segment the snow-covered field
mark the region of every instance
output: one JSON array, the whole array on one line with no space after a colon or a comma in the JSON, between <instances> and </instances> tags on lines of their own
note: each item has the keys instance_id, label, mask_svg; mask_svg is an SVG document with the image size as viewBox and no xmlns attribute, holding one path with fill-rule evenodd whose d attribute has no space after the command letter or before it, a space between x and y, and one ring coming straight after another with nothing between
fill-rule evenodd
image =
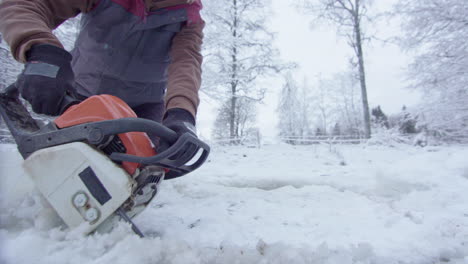
<instances>
[{"instance_id":1,"label":"snow-covered field","mask_svg":"<svg viewBox=\"0 0 468 264\"><path fill-rule=\"evenodd\" d=\"M347 146L294 146L275 144L258 149L243 147L215 147L207 164L195 173L184 178L165 182L160 196L135 221L147 237L141 240L124 223L111 233L85 237L64 228L51 210L44 208L40 196L20 169L21 159L13 145L0 145L0 263L289 263L468 263L468 147L436 147L418 148L407 146L388 147L359 145Z\"/></svg>"}]
</instances>

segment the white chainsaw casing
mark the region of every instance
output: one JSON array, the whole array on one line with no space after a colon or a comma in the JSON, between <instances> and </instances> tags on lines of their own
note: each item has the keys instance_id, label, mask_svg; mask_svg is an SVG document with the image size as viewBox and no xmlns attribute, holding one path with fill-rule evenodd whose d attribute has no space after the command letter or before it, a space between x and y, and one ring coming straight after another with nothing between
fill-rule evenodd
<instances>
[{"instance_id":1,"label":"white chainsaw casing","mask_svg":"<svg viewBox=\"0 0 468 264\"><path fill-rule=\"evenodd\" d=\"M113 162L105 155L85 143L76 142L44 149L35 152L24 161L23 166L26 172L40 191L67 225L71 228L80 226L85 234L92 232L104 221L109 217L130 197L134 181L127 172Z\"/></svg>"}]
</instances>

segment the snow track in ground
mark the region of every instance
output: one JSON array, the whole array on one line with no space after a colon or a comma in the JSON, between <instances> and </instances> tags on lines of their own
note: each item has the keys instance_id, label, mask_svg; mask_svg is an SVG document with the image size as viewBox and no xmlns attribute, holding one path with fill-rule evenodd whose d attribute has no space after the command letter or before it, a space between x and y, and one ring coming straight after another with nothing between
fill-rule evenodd
<instances>
[{"instance_id":1,"label":"snow track in ground","mask_svg":"<svg viewBox=\"0 0 468 264\"><path fill-rule=\"evenodd\" d=\"M256 149L243 147L215 148L208 163L198 171L187 177L165 182L161 194L135 221L147 237L140 240L124 223L110 234L100 234L84 237L75 232L64 229L60 220L47 206L20 169L21 158L12 145L0 145L1 162L0 199L0 263L257 263L468 263L468 149L461 147L433 147L424 149L401 146L394 148L378 146L307 146L271 145Z\"/></svg>"}]
</instances>

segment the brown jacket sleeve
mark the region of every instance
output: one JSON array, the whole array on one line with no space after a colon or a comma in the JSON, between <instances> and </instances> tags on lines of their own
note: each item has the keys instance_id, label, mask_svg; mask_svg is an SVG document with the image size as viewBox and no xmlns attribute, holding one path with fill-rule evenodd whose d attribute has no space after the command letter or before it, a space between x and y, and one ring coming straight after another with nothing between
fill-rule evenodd
<instances>
[{"instance_id":1,"label":"brown jacket sleeve","mask_svg":"<svg viewBox=\"0 0 468 264\"><path fill-rule=\"evenodd\" d=\"M25 53L33 44L46 43L63 47L59 40L51 32L67 19L75 16L82 12L89 12L99 0L4 0L0 4L0 31L6 41L10 46L13 56L21 62L25 62ZM201 65L202 61L201 50L204 22L186 25L175 37L172 44L171 53L172 62L168 70L168 90L166 98L167 109L174 108L182 108L187 110L195 116L199 102L198 91L201 85Z\"/></svg>"},{"instance_id":2,"label":"brown jacket sleeve","mask_svg":"<svg viewBox=\"0 0 468 264\"><path fill-rule=\"evenodd\" d=\"M166 109L177 108L182 108L189 111L195 118L199 102L198 91L201 85L201 69L202 59L201 50L203 35L204 22L188 24L174 37L170 53L172 61L168 70L168 85L166 99Z\"/></svg>"},{"instance_id":3,"label":"brown jacket sleeve","mask_svg":"<svg viewBox=\"0 0 468 264\"><path fill-rule=\"evenodd\" d=\"M56 28L67 19L75 16L82 12L89 12L98 0L4 0L0 4L0 31L11 49L13 55L15 59L21 62L25 62L25 53L33 44L46 43L54 45L59 47L63 47L59 40L52 34L52 30Z\"/></svg>"}]
</instances>

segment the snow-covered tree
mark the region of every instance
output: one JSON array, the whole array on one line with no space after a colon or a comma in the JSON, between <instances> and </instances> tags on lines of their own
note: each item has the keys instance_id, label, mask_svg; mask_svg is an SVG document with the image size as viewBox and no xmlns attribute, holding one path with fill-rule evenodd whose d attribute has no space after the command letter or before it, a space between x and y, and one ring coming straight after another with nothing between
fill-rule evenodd
<instances>
[{"instance_id":1,"label":"snow-covered tree","mask_svg":"<svg viewBox=\"0 0 468 264\"><path fill-rule=\"evenodd\" d=\"M317 117L316 121L317 125L321 130L323 134L327 135L331 126L333 122L333 116L336 110L335 106L335 102L333 98L332 93L333 92L330 88L330 81L320 78L318 80L318 85L311 87L313 101L313 115Z\"/></svg>"},{"instance_id":2,"label":"snow-covered tree","mask_svg":"<svg viewBox=\"0 0 468 264\"><path fill-rule=\"evenodd\" d=\"M468 142L468 96L466 92L460 92L458 97L456 94L448 94L436 96L427 96L423 103L419 105L417 114L419 118L416 127L428 130L430 135L440 138L445 141Z\"/></svg>"},{"instance_id":3,"label":"snow-covered tree","mask_svg":"<svg viewBox=\"0 0 468 264\"><path fill-rule=\"evenodd\" d=\"M4 40L0 33L0 90L16 81L18 74L22 71L23 67L20 63L16 62L11 55L10 49L8 45ZM68 51L72 49L79 30L80 17L78 16L77 18L73 18L68 20L55 30L54 33L60 40Z\"/></svg>"},{"instance_id":4,"label":"snow-covered tree","mask_svg":"<svg viewBox=\"0 0 468 264\"><path fill-rule=\"evenodd\" d=\"M240 137L242 122L237 122L242 119L239 105L241 101L248 102L253 107L255 103L263 100L266 88L259 85L257 80L262 77L274 73L278 73L292 65L282 64L278 59L279 53L272 45L274 35L266 27L267 18L270 13L269 8L270 0L236 0L222 1L210 0L205 2L204 17L207 22L205 30L204 79L203 91L217 99L224 104L220 111L228 111L230 138L236 138Z\"/></svg>"},{"instance_id":5,"label":"snow-covered tree","mask_svg":"<svg viewBox=\"0 0 468 264\"><path fill-rule=\"evenodd\" d=\"M279 98L279 102L277 110L279 119L278 128L280 137L297 137L297 125L299 124L298 115L299 110L297 109L299 105L298 92L298 86L292 77L291 73L288 73L285 78L285 82L282 88L281 95Z\"/></svg>"},{"instance_id":6,"label":"snow-covered tree","mask_svg":"<svg viewBox=\"0 0 468 264\"><path fill-rule=\"evenodd\" d=\"M301 139L306 139L307 137L314 136L330 135L338 131L334 128L339 128L339 134L358 137L362 136L362 118L361 107L358 107L360 99L356 80L351 72L344 72L335 74L328 78L317 77L314 84L310 85L308 79L304 78L303 83L299 86L290 73L286 75L277 111L279 116L279 123L278 125L280 137L286 140L293 138L294 143L301 143Z\"/></svg>"},{"instance_id":7,"label":"snow-covered tree","mask_svg":"<svg viewBox=\"0 0 468 264\"><path fill-rule=\"evenodd\" d=\"M362 124L362 108L359 107L361 99L357 80L352 72L342 72L333 75L332 78L327 81L331 96L332 96L334 103L333 107L336 108L336 120L341 126L341 130L342 134L358 136L360 137L363 133L362 132L363 125Z\"/></svg>"},{"instance_id":8,"label":"snow-covered tree","mask_svg":"<svg viewBox=\"0 0 468 264\"><path fill-rule=\"evenodd\" d=\"M70 51L73 49L75 41L79 33L80 27L81 15L78 15L77 17L69 19L66 21L55 30L54 29L54 33L64 46L66 50Z\"/></svg>"},{"instance_id":9,"label":"snow-covered tree","mask_svg":"<svg viewBox=\"0 0 468 264\"><path fill-rule=\"evenodd\" d=\"M403 21L402 28L405 34L402 43L405 48L411 49L417 53L416 59L410 68L413 81L413 86L422 89L429 91L437 91L448 90L449 92L456 91L464 91L468 90L468 78L466 78L468 71L468 45L467 41L468 35L468 2L456 0L401 0L397 6L397 13L400 14Z\"/></svg>"},{"instance_id":10,"label":"snow-covered tree","mask_svg":"<svg viewBox=\"0 0 468 264\"><path fill-rule=\"evenodd\" d=\"M317 127L315 131L315 136L323 136L324 134L324 133L320 127Z\"/></svg>"},{"instance_id":11,"label":"snow-covered tree","mask_svg":"<svg viewBox=\"0 0 468 264\"><path fill-rule=\"evenodd\" d=\"M459 137L468 134L468 41L468 1L450 0L400 0L396 8L396 13L400 14L403 22L402 27L404 34L402 40L403 46L416 53L415 61L409 66L409 76L412 81L411 87L423 92L425 96L424 101L420 108L421 113L424 117L427 128L450 137Z\"/></svg>"},{"instance_id":12,"label":"snow-covered tree","mask_svg":"<svg viewBox=\"0 0 468 264\"><path fill-rule=\"evenodd\" d=\"M311 13L320 19L325 19L326 21L330 21L337 25L340 33L347 37L349 45L353 48L355 55L356 65L357 67L361 90L361 97L363 109L363 114L365 135L368 139L371 134L370 117L368 100L367 95L367 89L364 59L363 44L363 21L367 16L367 11L373 0L303 0L301 6L305 11Z\"/></svg>"},{"instance_id":13,"label":"snow-covered tree","mask_svg":"<svg viewBox=\"0 0 468 264\"><path fill-rule=\"evenodd\" d=\"M332 135L335 136L340 136L342 134L340 125L338 122L336 123L335 124L332 131Z\"/></svg>"},{"instance_id":14,"label":"snow-covered tree","mask_svg":"<svg viewBox=\"0 0 468 264\"><path fill-rule=\"evenodd\" d=\"M0 33L0 92L15 81L22 68L21 64L17 63L12 57L8 46L4 40L3 41L2 36ZM0 118L0 143L7 142L13 142L9 132L6 126L1 117Z\"/></svg>"},{"instance_id":15,"label":"snow-covered tree","mask_svg":"<svg viewBox=\"0 0 468 264\"><path fill-rule=\"evenodd\" d=\"M6 42L5 42L0 33L0 90L2 90L6 87L14 82L22 69L22 65L15 61L11 55L10 50Z\"/></svg>"},{"instance_id":16,"label":"snow-covered tree","mask_svg":"<svg viewBox=\"0 0 468 264\"><path fill-rule=\"evenodd\" d=\"M387 115L384 113L379 104L379 106L376 107L372 109L371 113L372 115L372 122L378 127L384 127L388 129L389 128L389 124Z\"/></svg>"},{"instance_id":17,"label":"snow-covered tree","mask_svg":"<svg viewBox=\"0 0 468 264\"><path fill-rule=\"evenodd\" d=\"M245 138L252 136L248 133L257 133L255 129L255 123L257 114L255 105L255 101L252 100L246 97L242 97L237 100L235 112L237 113L234 123L237 130L235 131L237 136L234 138L232 138L229 130L230 126L231 119L231 108L230 101L226 101L226 102L219 110L217 115L212 133L213 138L216 140L228 140L230 144L238 144L242 143Z\"/></svg>"},{"instance_id":18,"label":"snow-covered tree","mask_svg":"<svg viewBox=\"0 0 468 264\"><path fill-rule=\"evenodd\" d=\"M416 117L410 112L408 110L406 106L403 106L402 111L399 116L399 129L401 133L406 134L414 134L418 132L417 129L417 117Z\"/></svg>"},{"instance_id":19,"label":"snow-covered tree","mask_svg":"<svg viewBox=\"0 0 468 264\"><path fill-rule=\"evenodd\" d=\"M285 82L282 89L277 110L279 118L278 128L280 137L285 139L285 141L292 144L296 144L300 138L306 137L309 133L309 106L310 102L308 97L306 94L306 89L305 84L301 90L299 86L295 81L291 73L288 73L285 77Z\"/></svg>"},{"instance_id":20,"label":"snow-covered tree","mask_svg":"<svg viewBox=\"0 0 468 264\"><path fill-rule=\"evenodd\" d=\"M360 98L356 80L351 72L343 72L335 74L328 78L318 77L316 85L309 87L310 93L310 114L316 127L319 127L323 134L330 134L336 123L340 123L340 130L342 134L359 136L363 135L362 116L362 109L360 106Z\"/></svg>"}]
</instances>

